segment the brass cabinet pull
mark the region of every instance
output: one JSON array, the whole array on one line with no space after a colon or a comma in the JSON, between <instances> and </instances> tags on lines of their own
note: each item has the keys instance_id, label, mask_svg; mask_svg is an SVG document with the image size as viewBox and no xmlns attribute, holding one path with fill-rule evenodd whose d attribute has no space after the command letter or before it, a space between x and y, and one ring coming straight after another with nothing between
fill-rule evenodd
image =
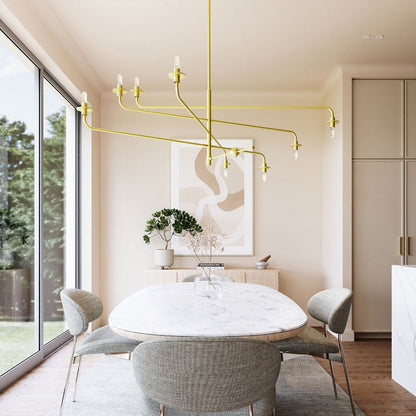
<instances>
[{"instance_id":1,"label":"brass cabinet pull","mask_svg":"<svg viewBox=\"0 0 416 416\"><path fill-rule=\"evenodd\" d=\"M403 237L399 237L399 254L401 257L404 253L403 252Z\"/></svg>"},{"instance_id":2,"label":"brass cabinet pull","mask_svg":"<svg viewBox=\"0 0 416 416\"><path fill-rule=\"evenodd\" d=\"M410 238L408 235L406 238L406 253L409 257L410 253Z\"/></svg>"}]
</instances>

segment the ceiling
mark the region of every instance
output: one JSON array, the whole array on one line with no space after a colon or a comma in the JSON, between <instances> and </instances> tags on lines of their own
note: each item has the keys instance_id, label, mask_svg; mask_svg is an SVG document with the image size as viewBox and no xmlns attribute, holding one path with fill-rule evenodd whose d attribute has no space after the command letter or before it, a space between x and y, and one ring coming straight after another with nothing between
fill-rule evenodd
<instances>
[{"instance_id":1,"label":"ceiling","mask_svg":"<svg viewBox=\"0 0 416 416\"><path fill-rule=\"evenodd\" d=\"M416 0L212 0L212 87L216 90L320 90L338 64L384 64L416 65ZM95 72L105 89L115 87L118 72L123 74L126 87L131 85L135 75L139 75L143 90L164 90L173 88L166 74L172 70L174 55L180 55L182 63L182 70L188 76L183 82L185 89L206 90L207 43L207 0L36 0L37 7L49 7L53 18L60 22L60 29L74 41ZM363 34L371 34L370 40L362 40ZM377 34L385 35L383 40L374 39Z\"/></svg>"}]
</instances>

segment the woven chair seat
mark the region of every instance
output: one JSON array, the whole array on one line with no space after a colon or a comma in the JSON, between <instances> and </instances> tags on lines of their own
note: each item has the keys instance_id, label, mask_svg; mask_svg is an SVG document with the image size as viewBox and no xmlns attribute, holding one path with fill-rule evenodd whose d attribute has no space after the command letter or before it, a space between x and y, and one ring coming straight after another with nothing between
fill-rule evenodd
<instances>
[{"instance_id":1,"label":"woven chair seat","mask_svg":"<svg viewBox=\"0 0 416 416\"><path fill-rule=\"evenodd\" d=\"M84 341L80 344L76 350L76 355L92 354L103 353L102 354L132 352L139 342L121 336L112 331L110 327L107 325L99 328L86 337Z\"/></svg>"},{"instance_id":2,"label":"woven chair seat","mask_svg":"<svg viewBox=\"0 0 416 416\"><path fill-rule=\"evenodd\" d=\"M278 347L281 352L287 352L299 354L312 354L333 353L337 353L339 350L338 346L332 342L321 333L308 325L301 333L294 337L278 341L274 341L273 344Z\"/></svg>"}]
</instances>

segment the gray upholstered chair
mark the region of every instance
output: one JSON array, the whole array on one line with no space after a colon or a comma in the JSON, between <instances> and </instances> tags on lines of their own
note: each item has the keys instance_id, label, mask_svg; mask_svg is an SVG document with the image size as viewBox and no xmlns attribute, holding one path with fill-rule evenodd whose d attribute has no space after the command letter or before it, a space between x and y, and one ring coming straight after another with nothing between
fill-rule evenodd
<instances>
[{"instance_id":1,"label":"gray upholstered chair","mask_svg":"<svg viewBox=\"0 0 416 416\"><path fill-rule=\"evenodd\" d=\"M215 274L220 281L225 282L233 282L235 281L231 278L223 274L217 273L215 273ZM201 273L197 273L184 277L182 280L182 282L194 282L195 278L201 275Z\"/></svg>"},{"instance_id":2,"label":"gray upholstered chair","mask_svg":"<svg viewBox=\"0 0 416 416\"><path fill-rule=\"evenodd\" d=\"M329 360L335 398L338 398L332 364L332 360L342 363L346 380L353 415L356 416L342 343L342 334L344 333L349 314L351 307L353 293L348 289L342 288L340 289L330 289L319 292L310 298L307 307L308 312L310 315L324 324L324 334L313 328L308 326L298 335L295 337L273 342L283 353L307 354L317 356ZM338 336L338 346L327 337L327 328Z\"/></svg>"},{"instance_id":3,"label":"gray upholstered chair","mask_svg":"<svg viewBox=\"0 0 416 416\"><path fill-rule=\"evenodd\" d=\"M182 337L180 338L165 338L143 342L134 350L132 359L135 377L140 388L139 403L141 414L148 416L156 415L165 416L191 416L195 415L226 416L270 416L275 413L276 400L275 385L280 369L280 351L270 343L253 339L235 338L198 338Z\"/></svg>"},{"instance_id":4,"label":"gray upholstered chair","mask_svg":"<svg viewBox=\"0 0 416 416\"><path fill-rule=\"evenodd\" d=\"M59 414L61 415L67 390L71 367L78 356L78 365L75 382L73 401L75 401L77 383L81 362L82 356L86 354L108 353L122 353L126 352L131 353L140 342L125 338L113 332L108 325L101 327L94 331L89 335L77 346L77 337L87 331L89 323L101 316L103 309L102 301L95 295L85 290L68 288L61 291L60 295L66 321L69 331L74 337L74 341L70 360L64 390L62 396L60 410Z\"/></svg>"}]
</instances>

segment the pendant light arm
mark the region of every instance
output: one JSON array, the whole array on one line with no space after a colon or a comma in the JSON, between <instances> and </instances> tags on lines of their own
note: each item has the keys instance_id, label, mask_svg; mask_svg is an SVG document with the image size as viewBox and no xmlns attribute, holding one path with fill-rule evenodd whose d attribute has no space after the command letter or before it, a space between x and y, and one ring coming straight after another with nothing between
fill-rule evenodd
<instances>
[{"instance_id":1,"label":"pendant light arm","mask_svg":"<svg viewBox=\"0 0 416 416\"><path fill-rule=\"evenodd\" d=\"M263 162L262 166L259 168L261 169L263 173L267 173L267 170L271 168L267 164L266 159L263 153L252 150L246 149L244 149L239 152L241 153L246 153L253 154L257 155L261 157Z\"/></svg>"},{"instance_id":2,"label":"pendant light arm","mask_svg":"<svg viewBox=\"0 0 416 416\"><path fill-rule=\"evenodd\" d=\"M135 133L109 129L95 127L90 125L87 120L87 115L82 113L83 122L86 127L91 130L104 133L117 134L138 137L163 141L192 145L206 148L209 146L204 143L198 143L190 141L162 137ZM214 145L212 145L213 148L220 149L225 151L227 150L231 151L233 148Z\"/></svg>"},{"instance_id":3,"label":"pendant light arm","mask_svg":"<svg viewBox=\"0 0 416 416\"><path fill-rule=\"evenodd\" d=\"M212 119L212 122L230 125L233 125L241 127L245 127L261 129L279 132L288 133L292 135L295 143L299 145L297 137L296 132L292 130L258 125L243 123L227 121L224 120ZM118 97L118 101L121 108L127 111L137 112L147 114L160 115L164 116L181 118L190 119L194 119L194 117L185 115L161 112L157 111L145 110L141 108L133 108L125 106L122 101L122 97L120 94ZM207 118L198 118L198 120L203 121L207 121ZM138 101L138 97L136 97L136 104Z\"/></svg>"},{"instance_id":4,"label":"pendant light arm","mask_svg":"<svg viewBox=\"0 0 416 416\"><path fill-rule=\"evenodd\" d=\"M87 118L88 114L92 111L87 102L83 101L82 105L76 108L81 114L84 125L90 130L102 133L117 134L129 136L163 141L167 142L184 144L196 146L204 148L208 148L208 143L198 143L190 141L162 137L128 132L117 130L94 127L88 123ZM226 162L227 158L227 151L229 151L231 155L237 157L239 153L249 153L258 155L263 159L263 164L261 168L265 174L270 167L267 164L264 154L250 149L239 149L217 145L211 145L212 148L221 149L225 154L220 156L224 158ZM120 105L127 110L138 111L137 109L130 109L122 104L121 99L122 93L118 94Z\"/></svg>"},{"instance_id":5,"label":"pendant light arm","mask_svg":"<svg viewBox=\"0 0 416 416\"><path fill-rule=\"evenodd\" d=\"M219 148L223 148L218 140L213 136L211 132L202 122L180 96L179 87L179 83L175 81L175 90L176 96L178 100L183 106L191 115L193 119L195 119L198 123L205 131L217 144ZM211 146L207 144L207 149Z\"/></svg>"},{"instance_id":6,"label":"pendant light arm","mask_svg":"<svg viewBox=\"0 0 416 416\"><path fill-rule=\"evenodd\" d=\"M206 112L207 122L207 132L208 130L207 139L208 146L207 151L207 163L210 167L212 160L212 122L212 101L211 78L211 0L208 0L207 3L208 8L207 13L208 18L207 25L207 82L207 108ZM229 164L225 156L225 166Z\"/></svg>"},{"instance_id":7,"label":"pendant light arm","mask_svg":"<svg viewBox=\"0 0 416 416\"><path fill-rule=\"evenodd\" d=\"M335 119L335 115L334 111L331 107L327 106L230 106L212 105L211 108L213 109L226 110L274 110L285 109L308 110L325 110L329 111L330 115L330 120L326 123L331 125L329 127L336 127L334 126L340 122ZM152 110L153 109L181 109L181 106L148 106L141 104L137 99L137 104L139 108ZM189 106L190 109L195 110L206 110L207 106L200 105L202 106Z\"/></svg>"}]
</instances>

